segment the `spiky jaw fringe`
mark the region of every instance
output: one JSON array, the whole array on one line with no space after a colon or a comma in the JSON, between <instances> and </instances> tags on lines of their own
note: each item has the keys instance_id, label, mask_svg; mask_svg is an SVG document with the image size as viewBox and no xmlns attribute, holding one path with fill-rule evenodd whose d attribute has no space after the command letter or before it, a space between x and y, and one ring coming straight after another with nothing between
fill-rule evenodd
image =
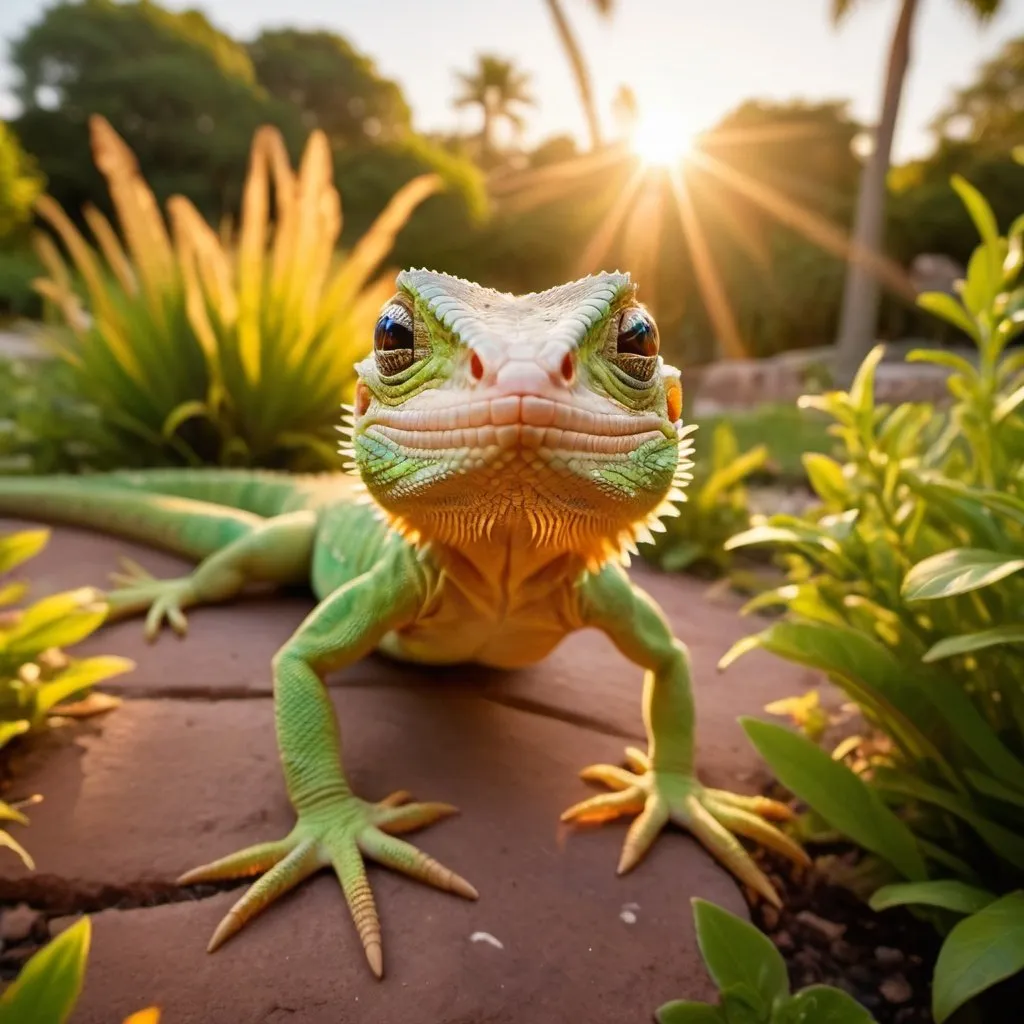
<instances>
[{"instance_id":1,"label":"spiky jaw fringe","mask_svg":"<svg viewBox=\"0 0 1024 1024\"><path fill-rule=\"evenodd\" d=\"M625 525L586 514L550 513L534 510L522 510L530 530L530 542L538 546L578 552L589 571L596 572L609 561L629 566L631 555L638 554L638 543L655 543L654 534L666 531L664 519L679 516L677 504L687 500L685 489L692 480L695 424L684 425L677 425L677 459L670 486L662 499L653 510ZM420 551L425 551L432 542L456 546L491 539L495 524L495 518L473 517L460 510L431 513L429 525L416 525L404 514L390 510L373 495L359 469L354 445L355 409L344 405L343 424L336 428L346 439L338 448L348 461L347 471L361 481L358 490L359 500L371 506L381 521Z\"/></svg>"}]
</instances>

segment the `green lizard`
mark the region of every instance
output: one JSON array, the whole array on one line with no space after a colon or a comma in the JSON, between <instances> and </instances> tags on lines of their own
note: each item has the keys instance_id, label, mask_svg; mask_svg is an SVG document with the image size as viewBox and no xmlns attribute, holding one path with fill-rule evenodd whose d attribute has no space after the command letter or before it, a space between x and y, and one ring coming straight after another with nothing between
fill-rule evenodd
<instances>
[{"instance_id":1,"label":"green lizard","mask_svg":"<svg viewBox=\"0 0 1024 1024\"><path fill-rule=\"evenodd\" d=\"M694 714L687 652L652 599L630 583L623 568L636 540L649 540L689 479L692 426L683 427L680 374L660 358L658 330L626 274L604 273L535 294L514 298L438 272L403 271L376 324L372 352L360 363L346 449L359 473L305 477L206 469L15 479L0 481L0 511L85 525L174 551L199 563L182 579L156 580L130 562L108 597L112 617L147 611L146 633L153 639L164 622L184 634L186 608L233 598L250 582L310 583L320 603L273 659L276 730L286 784L298 820L287 837L252 847L186 873L182 884L260 875L232 908L209 941L211 952L271 902L324 866L337 874L370 966L378 977L383 971L381 931L363 860L372 860L471 900L478 894L468 882L397 836L455 812L447 803L412 803L404 792L370 803L352 792L341 764L341 738L322 677L377 649L397 659L437 665L473 662L509 669L541 660L572 630L596 626L645 673L642 706L649 749L626 751L630 771L614 765L591 765L581 775L611 788L564 811L565 821L599 821L634 813L617 868L621 874L635 866L669 820L687 828L742 881L776 905L780 897L732 833L752 838L804 864L804 851L764 819L787 818L788 808L773 801L704 788L694 772Z\"/></svg>"}]
</instances>

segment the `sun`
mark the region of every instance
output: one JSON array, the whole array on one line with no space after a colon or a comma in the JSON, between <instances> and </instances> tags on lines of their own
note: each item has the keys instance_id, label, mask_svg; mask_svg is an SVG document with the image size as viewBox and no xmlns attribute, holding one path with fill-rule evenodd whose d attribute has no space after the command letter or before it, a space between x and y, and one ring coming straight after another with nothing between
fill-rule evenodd
<instances>
[{"instance_id":1,"label":"sun","mask_svg":"<svg viewBox=\"0 0 1024 1024\"><path fill-rule=\"evenodd\" d=\"M677 166L685 161L702 132L700 127L678 110L648 112L641 116L632 135L631 146L634 153L647 165L669 168Z\"/></svg>"}]
</instances>

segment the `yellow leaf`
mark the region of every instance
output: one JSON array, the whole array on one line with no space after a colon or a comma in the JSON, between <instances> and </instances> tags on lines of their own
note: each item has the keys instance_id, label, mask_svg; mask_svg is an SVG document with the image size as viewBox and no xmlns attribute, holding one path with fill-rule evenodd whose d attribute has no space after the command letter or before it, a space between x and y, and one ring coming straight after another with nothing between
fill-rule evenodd
<instances>
[{"instance_id":1,"label":"yellow leaf","mask_svg":"<svg viewBox=\"0 0 1024 1024\"><path fill-rule=\"evenodd\" d=\"M159 1024L160 1020L160 1010L156 1007L152 1007L137 1012L125 1019L124 1024Z\"/></svg>"}]
</instances>

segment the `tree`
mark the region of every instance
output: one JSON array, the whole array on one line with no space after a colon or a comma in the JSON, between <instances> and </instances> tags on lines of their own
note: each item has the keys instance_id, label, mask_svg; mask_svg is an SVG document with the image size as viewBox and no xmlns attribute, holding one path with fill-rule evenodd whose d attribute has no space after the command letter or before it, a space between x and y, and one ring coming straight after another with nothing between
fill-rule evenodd
<instances>
[{"instance_id":1,"label":"tree","mask_svg":"<svg viewBox=\"0 0 1024 1024\"><path fill-rule=\"evenodd\" d=\"M309 32L285 29L265 31L247 47L258 81L272 96L299 109L305 129L321 128L334 145L357 144L367 141L391 142L410 131L410 110L398 85L380 76L371 60L358 52L344 38L326 31Z\"/></svg>"},{"instance_id":2,"label":"tree","mask_svg":"<svg viewBox=\"0 0 1024 1024\"><path fill-rule=\"evenodd\" d=\"M901 0L900 12L891 41L881 111L874 133L873 147L862 174L853 234L854 256L848 264L837 342L837 374L841 383L848 382L873 344L880 300L879 284L864 256L880 252L884 232L887 183L893 137L899 110L905 76L910 62L912 39L918 0ZM983 21L991 16L1001 7L1001 0L960 0L961 4ZM832 0L832 16L834 23L841 24L861 0Z\"/></svg>"},{"instance_id":3,"label":"tree","mask_svg":"<svg viewBox=\"0 0 1024 1024\"><path fill-rule=\"evenodd\" d=\"M12 129L5 122L0 122L0 247L15 238L29 222L34 201L44 188L44 179L37 169L34 159L25 153Z\"/></svg>"},{"instance_id":4,"label":"tree","mask_svg":"<svg viewBox=\"0 0 1024 1024\"><path fill-rule=\"evenodd\" d=\"M597 150L602 144L602 135L589 72L580 47L563 8L560 0L545 0L555 24L557 33L564 49L576 82L587 125L591 150ZM589 0L599 15L608 17L614 12L615 0Z\"/></svg>"},{"instance_id":5,"label":"tree","mask_svg":"<svg viewBox=\"0 0 1024 1024\"><path fill-rule=\"evenodd\" d=\"M1007 42L997 56L982 66L975 81L968 88L957 90L951 102L939 115L931 126L939 138L939 145L954 139L989 153L1005 156L1014 146L1024 143L1024 36Z\"/></svg>"},{"instance_id":6,"label":"tree","mask_svg":"<svg viewBox=\"0 0 1024 1024\"><path fill-rule=\"evenodd\" d=\"M494 129L499 122L506 121L516 132L522 129L524 121L517 108L535 105L535 100L529 92L529 75L517 70L512 62L493 55L479 55L476 68L471 72L456 72L462 88L453 103L458 108L479 107L482 114L481 130L479 135L481 163L486 166L494 161Z\"/></svg>"},{"instance_id":7,"label":"tree","mask_svg":"<svg viewBox=\"0 0 1024 1024\"><path fill-rule=\"evenodd\" d=\"M111 0L85 0L81 3L61 3L47 10L12 47L12 60L20 76L15 88L23 110L15 125L26 148L36 156L49 181L49 192L68 210L76 211L87 201L106 207L108 200L99 175L88 161L88 116L101 113L136 152L143 172L160 200L175 192L186 194L212 219L236 210L253 133L260 124L274 124L283 130L295 155L304 135L295 109L272 98L256 84L253 67L245 48L217 30L199 12L171 13L147 1L114 4Z\"/></svg>"}]
</instances>

